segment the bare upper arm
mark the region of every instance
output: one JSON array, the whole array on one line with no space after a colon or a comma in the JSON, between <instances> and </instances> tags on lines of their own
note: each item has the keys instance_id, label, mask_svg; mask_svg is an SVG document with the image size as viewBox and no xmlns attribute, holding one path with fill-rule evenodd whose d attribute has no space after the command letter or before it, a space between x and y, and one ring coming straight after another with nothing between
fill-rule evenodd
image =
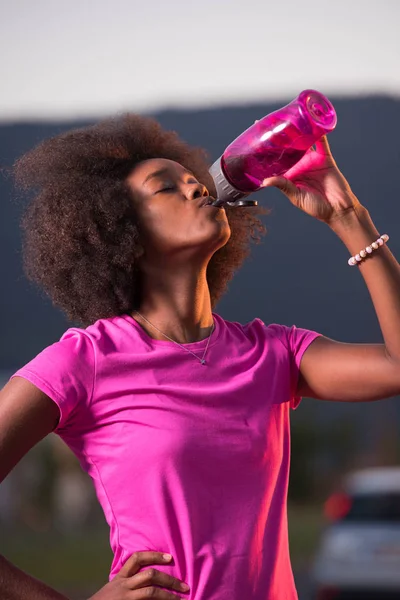
<instances>
[{"instance_id":1,"label":"bare upper arm","mask_svg":"<svg viewBox=\"0 0 400 600\"><path fill-rule=\"evenodd\" d=\"M52 432L58 423L60 415L59 409L55 402L30 382L21 377L15 377L8 382L0 392L0 483L18 462L31 448L48 434Z\"/></svg>"},{"instance_id":2,"label":"bare upper arm","mask_svg":"<svg viewBox=\"0 0 400 600\"><path fill-rule=\"evenodd\" d=\"M297 390L297 394L323 400L344 401L354 402L359 401L371 401L391 397L400 394L400 365L388 356L385 346L381 344L357 344L343 343L321 336L313 341L304 353L300 366L300 372Z\"/></svg>"}]
</instances>

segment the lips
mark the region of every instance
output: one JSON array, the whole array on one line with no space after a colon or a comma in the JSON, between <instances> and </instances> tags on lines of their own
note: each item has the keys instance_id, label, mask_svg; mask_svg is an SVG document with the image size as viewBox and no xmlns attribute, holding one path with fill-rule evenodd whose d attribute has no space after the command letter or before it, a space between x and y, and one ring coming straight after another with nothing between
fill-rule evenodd
<instances>
[{"instance_id":1,"label":"lips","mask_svg":"<svg viewBox=\"0 0 400 600\"><path fill-rule=\"evenodd\" d=\"M213 198L209 196L207 197L205 197L201 198L199 204L198 203L199 208L210 205L214 202L214 198Z\"/></svg>"}]
</instances>

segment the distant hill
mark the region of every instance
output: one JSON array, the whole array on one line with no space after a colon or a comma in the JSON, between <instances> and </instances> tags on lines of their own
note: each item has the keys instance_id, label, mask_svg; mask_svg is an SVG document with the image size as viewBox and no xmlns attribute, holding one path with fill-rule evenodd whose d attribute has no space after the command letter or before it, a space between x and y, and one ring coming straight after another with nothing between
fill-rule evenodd
<instances>
[{"instance_id":1,"label":"distant hill","mask_svg":"<svg viewBox=\"0 0 400 600\"><path fill-rule=\"evenodd\" d=\"M357 270L347 267L348 252L328 228L297 210L275 189L257 193L258 200L272 209L272 214L266 218L268 233L262 245L254 247L252 256L237 274L228 292L216 310L227 319L245 322L257 316L268 322L291 324L318 330L330 337L343 341L376 342L381 340L379 329L367 291ZM329 137L335 158L361 202L367 206L379 230L391 235L390 248L400 257L400 201L398 189L398 178L400 170L400 102L383 96L351 99L332 98L338 114L338 127ZM11 370L26 362L45 346L57 340L70 324L56 308L25 280L21 267L19 221L21 206L15 202L11 182L3 177L0 181L1 212L0 223L1 277L2 291L0 298L0 369ZM196 111L167 111L154 115L164 127L176 130L187 142L206 147L212 160L218 157L228 143L256 119L278 108L281 103L237 107L213 108ZM20 123L0 126L0 166L11 165L16 158L42 139L83 124L82 123Z\"/></svg>"}]
</instances>

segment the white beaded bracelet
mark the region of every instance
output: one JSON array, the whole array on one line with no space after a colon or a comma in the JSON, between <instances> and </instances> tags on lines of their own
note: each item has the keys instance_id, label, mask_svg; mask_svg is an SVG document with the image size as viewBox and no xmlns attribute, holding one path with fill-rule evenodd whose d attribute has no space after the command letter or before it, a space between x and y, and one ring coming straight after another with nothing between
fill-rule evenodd
<instances>
[{"instance_id":1,"label":"white beaded bracelet","mask_svg":"<svg viewBox=\"0 0 400 600\"><path fill-rule=\"evenodd\" d=\"M382 246L389 240L389 236L386 234L382 234L377 240L354 256L352 256L348 261L348 263L351 267L358 264L375 250Z\"/></svg>"}]
</instances>

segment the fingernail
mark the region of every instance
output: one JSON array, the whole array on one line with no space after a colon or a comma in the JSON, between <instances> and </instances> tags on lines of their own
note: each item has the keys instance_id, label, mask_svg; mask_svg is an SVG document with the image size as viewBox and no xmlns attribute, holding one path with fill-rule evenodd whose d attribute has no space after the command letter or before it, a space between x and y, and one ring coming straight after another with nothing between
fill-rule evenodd
<instances>
[{"instance_id":1,"label":"fingernail","mask_svg":"<svg viewBox=\"0 0 400 600\"><path fill-rule=\"evenodd\" d=\"M181 583L181 589L184 591L188 591L190 589L189 585L188 585L185 583Z\"/></svg>"},{"instance_id":2,"label":"fingernail","mask_svg":"<svg viewBox=\"0 0 400 600\"><path fill-rule=\"evenodd\" d=\"M163 559L167 561L171 560L172 559L172 555L170 554L165 553L164 555L163 553Z\"/></svg>"}]
</instances>

